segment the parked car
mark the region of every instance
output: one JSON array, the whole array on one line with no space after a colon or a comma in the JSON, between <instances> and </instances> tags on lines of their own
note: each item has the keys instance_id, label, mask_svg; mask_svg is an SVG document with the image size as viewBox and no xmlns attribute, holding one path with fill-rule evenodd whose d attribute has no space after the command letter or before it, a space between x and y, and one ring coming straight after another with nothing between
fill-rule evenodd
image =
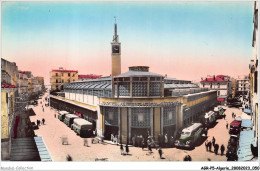
<instances>
[{"instance_id":1,"label":"parked car","mask_svg":"<svg viewBox=\"0 0 260 171\"><path fill-rule=\"evenodd\" d=\"M69 127L71 127L72 123L73 125L73 120L76 118L80 118L76 115L72 114L66 114L64 121L65 124Z\"/></svg>"},{"instance_id":2,"label":"parked car","mask_svg":"<svg viewBox=\"0 0 260 171\"><path fill-rule=\"evenodd\" d=\"M74 119L73 124L72 123L71 127L76 133L82 137L89 137L93 135L92 124L92 123L86 120L81 118L76 118L78 119Z\"/></svg>"},{"instance_id":3,"label":"parked car","mask_svg":"<svg viewBox=\"0 0 260 171\"><path fill-rule=\"evenodd\" d=\"M226 158L227 156L227 161L237 161L238 160L237 151L237 147L232 147L232 146L228 148L227 147Z\"/></svg>"},{"instance_id":4,"label":"parked car","mask_svg":"<svg viewBox=\"0 0 260 171\"><path fill-rule=\"evenodd\" d=\"M181 135L179 139L175 141L175 146L178 147L193 148L198 140L199 140L204 132L203 125L200 123L194 123L190 126L188 127L183 129Z\"/></svg>"},{"instance_id":5,"label":"parked car","mask_svg":"<svg viewBox=\"0 0 260 171\"><path fill-rule=\"evenodd\" d=\"M239 140L238 136L235 135L231 135L229 141L228 142L227 149L235 147L237 148Z\"/></svg>"},{"instance_id":6,"label":"parked car","mask_svg":"<svg viewBox=\"0 0 260 171\"><path fill-rule=\"evenodd\" d=\"M65 115L70 113L66 111L60 111L58 114L58 118L60 121L64 121Z\"/></svg>"},{"instance_id":7,"label":"parked car","mask_svg":"<svg viewBox=\"0 0 260 171\"><path fill-rule=\"evenodd\" d=\"M229 134L234 135L238 135L240 133L241 129L241 121L234 120L234 122L233 120L230 124L230 127Z\"/></svg>"}]
</instances>

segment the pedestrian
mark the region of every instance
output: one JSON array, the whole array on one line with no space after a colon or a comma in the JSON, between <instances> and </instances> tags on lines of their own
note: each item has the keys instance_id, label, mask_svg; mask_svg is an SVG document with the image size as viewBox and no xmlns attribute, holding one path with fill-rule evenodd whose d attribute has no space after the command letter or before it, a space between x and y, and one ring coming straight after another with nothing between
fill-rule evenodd
<instances>
[{"instance_id":1,"label":"pedestrian","mask_svg":"<svg viewBox=\"0 0 260 171\"><path fill-rule=\"evenodd\" d=\"M44 113L44 109L43 107L43 111Z\"/></svg>"},{"instance_id":2,"label":"pedestrian","mask_svg":"<svg viewBox=\"0 0 260 171\"><path fill-rule=\"evenodd\" d=\"M128 156L129 151L129 147L127 143L125 149L126 147L126 152Z\"/></svg>"},{"instance_id":3,"label":"pedestrian","mask_svg":"<svg viewBox=\"0 0 260 171\"><path fill-rule=\"evenodd\" d=\"M234 114L234 118L236 118L236 114Z\"/></svg>"},{"instance_id":4,"label":"pedestrian","mask_svg":"<svg viewBox=\"0 0 260 171\"><path fill-rule=\"evenodd\" d=\"M228 129L228 121L226 124L226 129Z\"/></svg>"},{"instance_id":5,"label":"pedestrian","mask_svg":"<svg viewBox=\"0 0 260 171\"><path fill-rule=\"evenodd\" d=\"M215 154L217 155L218 153L219 145L217 144L215 144L214 149Z\"/></svg>"},{"instance_id":6,"label":"pedestrian","mask_svg":"<svg viewBox=\"0 0 260 171\"><path fill-rule=\"evenodd\" d=\"M55 119L56 118L56 114L54 114Z\"/></svg>"},{"instance_id":7,"label":"pedestrian","mask_svg":"<svg viewBox=\"0 0 260 171\"><path fill-rule=\"evenodd\" d=\"M212 142L213 148L215 145L215 141L216 141L214 137L213 135Z\"/></svg>"},{"instance_id":8,"label":"pedestrian","mask_svg":"<svg viewBox=\"0 0 260 171\"><path fill-rule=\"evenodd\" d=\"M205 127L205 137L207 137L208 131L207 127L206 129Z\"/></svg>"},{"instance_id":9,"label":"pedestrian","mask_svg":"<svg viewBox=\"0 0 260 171\"><path fill-rule=\"evenodd\" d=\"M42 120L43 125L44 125L45 121L44 117Z\"/></svg>"},{"instance_id":10,"label":"pedestrian","mask_svg":"<svg viewBox=\"0 0 260 171\"><path fill-rule=\"evenodd\" d=\"M165 146L167 149L168 145L168 137L166 132L164 139Z\"/></svg>"},{"instance_id":11,"label":"pedestrian","mask_svg":"<svg viewBox=\"0 0 260 171\"><path fill-rule=\"evenodd\" d=\"M158 151L159 155L160 155L160 159L162 159L162 151L161 146Z\"/></svg>"},{"instance_id":12,"label":"pedestrian","mask_svg":"<svg viewBox=\"0 0 260 171\"><path fill-rule=\"evenodd\" d=\"M208 140L207 139L205 143L206 151L208 151L208 146L209 148L208 144Z\"/></svg>"},{"instance_id":13,"label":"pedestrian","mask_svg":"<svg viewBox=\"0 0 260 171\"><path fill-rule=\"evenodd\" d=\"M234 118L234 112L232 112L232 118Z\"/></svg>"},{"instance_id":14,"label":"pedestrian","mask_svg":"<svg viewBox=\"0 0 260 171\"><path fill-rule=\"evenodd\" d=\"M132 143L134 147L135 145L135 140L136 136L135 134L132 138Z\"/></svg>"},{"instance_id":15,"label":"pedestrian","mask_svg":"<svg viewBox=\"0 0 260 171\"><path fill-rule=\"evenodd\" d=\"M174 145L174 137L172 135L170 138L170 147L173 147Z\"/></svg>"},{"instance_id":16,"label":"pedestrian","mask_svg":"<svg viewBox=\"0 0 260 171\"><path fill-rule=\"evenodd\" d=\"M224 154L225 148L223 144L222 144L220 149L221 151L221 156Z\"/></svg>"},{"instance_id":17,"label":"pedestrian","mask_svg":"<svg viewBox=\"0 0 260 171\"><path fill-rule=\"evenodd\" d=\"M225 121L226 116L225 112L223 116L224 118Z\"/></svg>"},{"instance_id":18,"label":"pedestrian","mask_svg":"<svg viewBox=\"0 0 260 171\"><path fill-rule=\"evenodd\" d=\"M88 142L87 138L84 138L84 146L87 146L88 148Z\"/></svg>"},{"instance_id":19,"label":"pedestrian","mask_svg":"<svg viewBox=\"0 0 260 171\"><path fill-rule=\"evenodd\" d=\"M111 134L111 141L114 142L114 136L115 135Z\"/></svg>"},{"instance_id":20,"label":"pedestrian","mask_svg":"<svg viewBox=\"0 0 260 171\"><path fill-rule=\"evenodd\" d=\"M38 119L37 121L37 126L41 125L40 124L40 121Z\"/></svg>"},{"instance_id":21,"label":"pedestrian","mask_svg":"<svg viewBox=\"0 0 260 171\"><path fill-rule=\"evenodd\" d=\"M120 145L121 155L123 155L124 151L123 144Z\"/></svg>"},{"instance_id":22,"label":"pedestrian","mask_svg":"<svg viewBox=\"0 0 260 171\"><path fill-rule=\"evenodd\" d=\"M209 150L211 153L212 145L211 140L208 144Z\"/></svg>"}]
</instances>

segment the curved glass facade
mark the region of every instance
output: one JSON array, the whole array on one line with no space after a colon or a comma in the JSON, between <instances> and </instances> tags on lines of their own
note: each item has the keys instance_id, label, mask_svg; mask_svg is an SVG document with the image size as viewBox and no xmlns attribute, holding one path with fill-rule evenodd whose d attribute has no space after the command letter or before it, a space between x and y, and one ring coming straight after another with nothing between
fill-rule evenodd
<instances>
[{"instance_id":1,"label":"curved glass facade","mask_svg":"<svg viewBox=\"0 0 260 171\"><path fill-rule=\"evenodd\" d=\"M140 128L146 128L150 127L150 108L131 108L131 127Z\"/></svg>"}]
</instances>

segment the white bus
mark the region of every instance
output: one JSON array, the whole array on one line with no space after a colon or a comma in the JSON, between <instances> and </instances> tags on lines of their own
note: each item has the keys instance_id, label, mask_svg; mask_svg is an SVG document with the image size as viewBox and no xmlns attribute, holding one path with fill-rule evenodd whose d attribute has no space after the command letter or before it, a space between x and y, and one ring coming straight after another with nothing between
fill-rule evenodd
<instances>
[{"instance_id":1,"label":"white bus","mask_svg":"<svg viewBox=\"0 0 260 171\"><path fill-rule=\"evenodd\" d=\"M92 129L92 123L84 119L78 118L80 119L74 119L74 121L71 127L72 127L74 131L78 134L83 137L83 136L86 137L84 136L88 137L91 136L93 132Z\"/></svg>"},{"instance_id":2,"label":"white bus","mask_svg":"<svg viewBox=\"0 0 260 171\"><path fill-rule=\"evenodd\" d=\"M70 113L66 111L59 111L58 115L58 119L61 121L64 121L65 115Z\"/></svg>"}]
</instances>

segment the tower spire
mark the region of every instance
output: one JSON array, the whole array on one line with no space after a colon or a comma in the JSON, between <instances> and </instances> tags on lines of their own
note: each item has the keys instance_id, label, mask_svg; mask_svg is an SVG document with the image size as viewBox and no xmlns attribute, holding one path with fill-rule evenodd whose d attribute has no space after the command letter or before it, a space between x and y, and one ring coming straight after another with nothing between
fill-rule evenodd
<instances>
[{"instance_id":1,"label":"tower spire","mask_svg":"<svg viewBox=\"0 0 260 171\"><path fill-rule=\"evenodd\" d=\"M117 16L114 16L115 20L114 29L114 33L113 40L114 42L118 42L117 28L116 17Z\"/></svg>"}]
</instances>

